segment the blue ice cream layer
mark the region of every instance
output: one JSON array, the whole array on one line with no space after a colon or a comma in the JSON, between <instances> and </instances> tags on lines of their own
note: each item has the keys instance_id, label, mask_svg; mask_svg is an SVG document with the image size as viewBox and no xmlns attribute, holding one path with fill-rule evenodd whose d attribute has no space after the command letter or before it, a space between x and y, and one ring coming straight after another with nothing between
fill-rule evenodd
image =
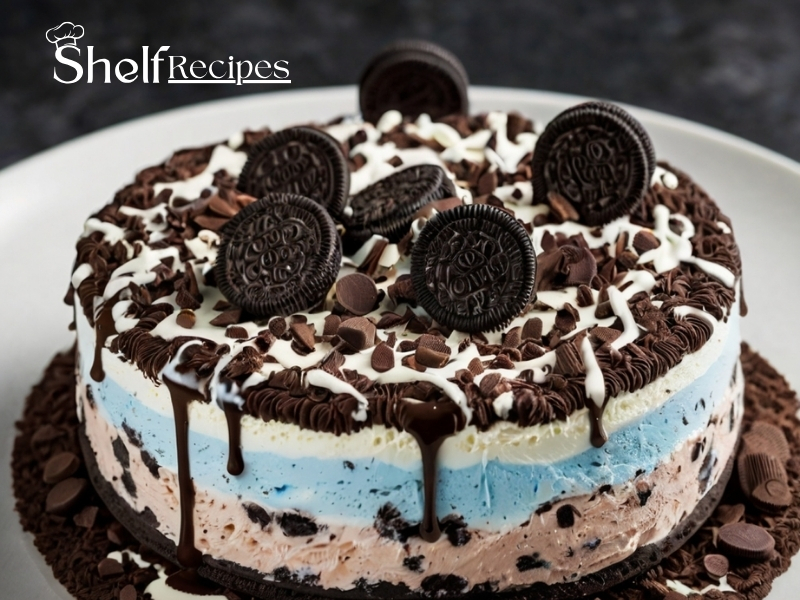
<instances>
[{"instance_id":1,"label":"blue ice cream layer","mask_svg":"<svg viewBox=\"0 0 800 600\"><path fill-rule=\"evenodd\" d=\"M738 313L735 306L731 314L729 334L721 355L702 376L670 398L663 406L613 434L602 448L592 448L554 464L512 464L494 460L459 469L439 468L437 511L440 518L454 513L462 516L471 528L494 530L523 523L540 505L566 497L590 493L605 485L616 485L629 480L642 471L649 473L681 443L706 427L714 405L714 399L728 387L740 352ZM381 507L389 503L397 507L407 522L421 521L423 504L421 467L409 470L374 459L357 459L346 462L341 458L290 458L270 452L244 452L246 467L240 476L231 476L226 469L228 449L226 441L191 431L190 436L191 475L199 486L239 497L244 502L256 502L274 510L297 510L330 522L343 522L360 526L371 524ZM144 449L156 457L160 465L176 472L177 462L174 422L144 405L108 377L99 384L85 374L84 381L88 381L102 417L121 430L123 422L140 434Z\"/></svg>"}]
</instances>

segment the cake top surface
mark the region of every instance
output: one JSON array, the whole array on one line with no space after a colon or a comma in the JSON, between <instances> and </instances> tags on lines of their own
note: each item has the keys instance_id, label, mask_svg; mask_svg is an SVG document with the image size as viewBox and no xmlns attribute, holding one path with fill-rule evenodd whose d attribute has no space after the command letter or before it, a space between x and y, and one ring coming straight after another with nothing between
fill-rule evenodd
<instances>
[{"instance_id":1,"label":"cake top surface","mask_svg":"<svg viewBox=\"0 0 800 600\"><path fill-rule=\"evenodd\" d=\"M666 164L655 166L640 204L632 211L600 225L587 225L570 202L557 195L534 197L532 156L543 129L517 113L492 112L474 116L406 117L390 109L374 125L355 117L308 127L334 138L346 160L349 191L336 226L343 235L344 253L317 307L279 316L250 316L222 294L214 266L227 224L257 199L242 191L241 176L250 155L274 135L269 130L245 131L220 144L177 152L163 164L145 170L86 222L71 283L89 322L114 324L101 340L155 381L172 360L176 375L193 380L213 403L234 402L251 415L338 434L378 424L402 428L395 405L404 399L455 401L465 421L485 431L498 421L512 421L523 427L559 420L617 393L642 388L706 342L716 321L725 319L735 300L741 262L728 219L694 182ZM434 321L418 301L411 271L412 254L429 221L461 205L492 207L529 234L537 258L535 298L497 331L463 332ZM360 227L357 199L378 184L431 165L443 168L446 179L424 204L394 230L366 236ZM493 259L492 247L471 242L446 251L448 262L470 266Z\"/></svg>"}]
</instances>

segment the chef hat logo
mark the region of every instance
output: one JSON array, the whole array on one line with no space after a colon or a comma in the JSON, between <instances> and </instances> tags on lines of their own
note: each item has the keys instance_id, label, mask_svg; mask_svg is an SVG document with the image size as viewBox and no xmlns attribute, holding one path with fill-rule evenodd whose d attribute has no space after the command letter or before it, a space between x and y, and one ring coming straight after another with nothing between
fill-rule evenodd
<instances>
[{"instance_id":1,"label":"chef hat logo","mask_svg":"<svg viewBox=\"0 0 800 600\"><path fill-rule=\"evenodd\" d=\"M70 46L76 46L76 40L84 36L84 29L81 25L76 25L70 22L64 22L60 25L50 29L46 32L46 39L51 43L56 44L57 47Z\"/></svg>"}]
</instances>

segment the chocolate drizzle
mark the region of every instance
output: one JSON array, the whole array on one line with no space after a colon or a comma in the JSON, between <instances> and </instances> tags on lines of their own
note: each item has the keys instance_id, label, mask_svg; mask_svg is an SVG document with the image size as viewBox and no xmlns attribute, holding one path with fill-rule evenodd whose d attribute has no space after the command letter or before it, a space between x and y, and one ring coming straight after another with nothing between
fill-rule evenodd
<instances>
[{"instance_id":1,"label":"chocolate drizzle","mask_svg":"<svg viewBox=\"0 0 800 600\"><path fill-rule=\"evenodd\" d=\"M194 510L194 486L191 476L189 456L189 425L188 406L191 401L201 399L200 393L181 384L175 382L164 376L163 380L169 391L173 408L173 413L176 431L176 446L178 458L178 472L180 503L180 527L179 540L177 546L177 559L180 565L187 568L196 568L202 564L202 553L195 547L193 514Z\"/></svg>"},{"instance_id":2,"label":"chocolate drizzle","mask_svg":"<svg viewBox=\"0 0 800 600\"><path fill-rule=\"evenodd\" d=\"M420 536L427 542L435 542L440 538L441 531L436 514L436 486L438 477L437 464L438 451L445 439L453 435L464 426L464 421L462 409L452 401L434 402L413 402L405 401L401 404L399 417L403 429L412 435L417 442L421 451L423 470L423 489L424 499L423 518L420 527Z\"/></svg>"},{"instance_id":3,"label":"chocolate drizzle","mask_svg":"<svg viewBox=\"0 0 800 600\"><path fill-rule=\"evenodd\" d=\"M93 361L90 374L94 381L99 382L104 381L105 375L102 363L102 351L108 338L116 334L115 323L112 313L113 307L119 296L118 294L105 303L96 319L95 326L95 334L96 336Z\"/></svg>"},{"instance_id":4,"label":"chocolate drizzle","mask_svg":"<svg viewBox=\"0 0 800 600\"><path fill-rule=\"evenodd\" d=\"M607 401L606 399L602 406L598 406L590 400L586 404L589 411L591 434L591 442L594 447L599 448L603 446L608 440L608 436L603 423L603 418Z\"/></svg>"},{"instance_id":5,"label":"chocolate drizzle","mask_svg":"<svg viewBox=\"0 0 800 600\"><path fill-rule=\"evenodd\" d=\"M244 470L244 461L241 449L241 418L243 414L241 410L233 404L229 403L224 403L224 411L227 423L229 445L227 467L228 472L232 475L240 475Z\"/></svg>"}]
</instances>

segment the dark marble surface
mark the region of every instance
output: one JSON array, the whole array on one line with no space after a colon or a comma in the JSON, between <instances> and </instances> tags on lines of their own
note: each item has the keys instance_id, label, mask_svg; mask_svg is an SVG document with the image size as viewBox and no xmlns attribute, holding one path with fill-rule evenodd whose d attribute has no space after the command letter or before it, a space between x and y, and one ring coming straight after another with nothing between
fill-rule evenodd
<instances>
[{"instance_id":1,"label":"dark marble surface","mask_svg":"<svg viewBox=\"0 0 800 600\"><path fill-rule=\"evenodd\" d=\"M113 60L139 56L142 45L171 45L171 52L208 60L229 56L289 60L293 88L353 83L370 54L396 37L423 37L439 42L461 56L473 83L544 89L603 97L647 107L715 126L800 160L800 3L784 0L648 0L609 2L578 0L500 2L483 0L328 1L230 1L197 6L185 0L152 3L139 0L97 3L58 1L4 0L0 28L0 168L70 138L145 114L215 98L263 91L265 86L76 83L68 86L53 81L54 47L45 40L45 31L67 19L86 27L82 45L95 45L97 55Z\"/></svg>"}]
</instances>

